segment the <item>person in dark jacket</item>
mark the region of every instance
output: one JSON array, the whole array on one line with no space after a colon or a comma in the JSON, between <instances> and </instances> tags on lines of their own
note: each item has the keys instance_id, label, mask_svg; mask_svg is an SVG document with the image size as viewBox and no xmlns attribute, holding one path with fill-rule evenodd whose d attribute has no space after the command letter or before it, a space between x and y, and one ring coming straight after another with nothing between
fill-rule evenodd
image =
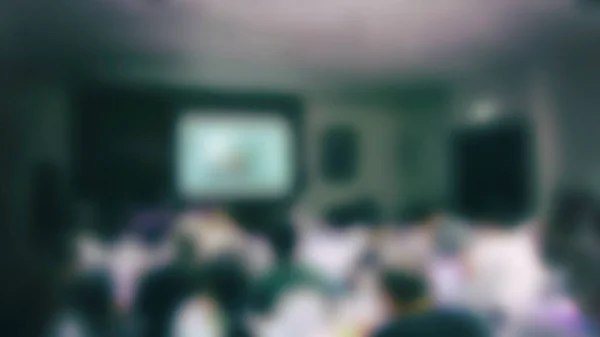
<instances>
[{"instance_id":1,"label":"person in dark jacket","mask_svg":"<svg viewBox=\"0 0 600 337\"><path fill-rule=\"evenodd\" d=\"M381 278L381 283L390 319L374 332L373 337L402 337L406 336L417 337L455 336L468 337L484 337L489 336L488 329L473 315L465 311L454 309L437 308L433 306L433 302L430 297L426 280L418 275L400 271L386 271Z\"/></svg>"},{"instance_id":2,"label":"person in dark jacket","mask_svg":"<svg viewBox=\"0 0 600 337\"><path fill-rule=\"evenodd\" d=\"M253 308L258 312L262 314L269 312L284 293L299 286L305 286L321 288L322 284L317 275L308 268L297 263L295 257L297 241L297 236L293 226L287 223L281 223L268 229L267 237L276 256L276 261L275 266L258 280L253 288L252 296Z\"/></svg>"},{"instance_id":3,"label":"person in dark jacket","mask_svg":"<svg viewBox=\"0 0 600 337\"><path fill-rule=\"evenodd\" d=\"M578 306L575 319L570 319L570 324L556 324L561 320L554 318L548 319L551 331L566 330L565 335L574 336L598 336L600 331L600 260L600 193L592 187L568 186L559 189L554 197L548 221L542 235L541 247L546 263L564 272L564 291L572 297Z\"/></svg>"}]
</instances>

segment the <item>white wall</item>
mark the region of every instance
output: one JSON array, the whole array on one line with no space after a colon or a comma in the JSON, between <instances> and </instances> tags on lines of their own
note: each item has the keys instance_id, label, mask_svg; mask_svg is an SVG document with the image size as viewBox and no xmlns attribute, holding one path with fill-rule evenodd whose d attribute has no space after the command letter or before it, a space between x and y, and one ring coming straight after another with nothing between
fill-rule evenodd
<instances>
[{"instance_id":1,"label":"white wall","mask_svg":"<svg viewBox=\"0 0 600 337\"><path fill-rule=\"evenodd\" d=\"M449 106L439 106L440 110L431 110L411 111L401 105L394 102L393 97L383 97L379 99L362 102L342 96L309 97L307 104L307 124L308 170L310 186L302 202L315 212L321 212L330 206L362 196L372 196L380 203L386 216L395 216L400 208L422 201L443 201L448 191L448 128ZM360 136L360 162L357 178L351 182L337 185L323 180L320 170L320 137L329 126L340 124L354 128Z\"/></svg>"},{"instance_id":2,"label":"white wall","mask_svg":"<svg viewBox=\"0 0 600 337\"><path fill-rule=\"evenodd\" d=\"M586 56L562 59L556 64L551 78L552 82L552 94L556 108L555 115L556 132L562 146L559 150L561 159L561 179L569 183L582 184L588 186L593 185L600 190L600 86L598 80L600 76L600 47L594 53L591 49Z\"/></svg>"},{"instance_id":3,"label":"white wall","mask_svg":"<svg viewBox=\"0 0 600 337\"><path fill-rule=\"evenodd\" d=\"M309 97L307 101L306 130L307 159L309 188L301 200L309 209L315 212L322 212L331 206L363 196L372 196L380 203L386 213L392 212L397 203L401 192L399 177L396 164L397 157L395 153L399 128L401 121L399 114L390 107L382 104L372 103L349 103L335 97ZM356 131L359 138L359 164L356 178L349 183L336 184L325 181L320 171L321 143L321 137L329 126L343 125L350 127Z\"/></svg>"},{"instance_id":4,"label":"white wall","mask_svg":"<svg viewBox=\"0 0 600 337\"><path fill-rule=\"evenodd\" d=\"M308 178L309 185L301 200L311 211L320 213L330 206L362 196L373 196L380 202L387 212L396 207L401 191L399 187L399 175L395 165L400 116L393 109L376 103L356 104L345 103L343 99L336 98L332 95L313 95L308 96L306 100L305 134ZM42 160L50 160L68 173L70 168L70 156L69 95L66 87L49 82L41 82L26 87L15 100L19 110L18 119L21 142L24 146L21 150L18 170L19 174L16 180L18 204L25 206L29 199L31 178L35 164ZM347 184L336 185L325 182L322 177L319 163L321 147L320 139L328 126L341 124L355 128L360 138L360 160L357 179Z\"/></svg>"},{"instance_id":5,"label":"white wall","mask_svg":"<svg viewBox=\"0 0 600 337\"><path fill-rule=\"evenodd\" d=\"M462 87L450 111L437 111L421 112L399 111L399 107L390 103L374 101L364 102L348 101L342 96L331 94L309 94L306 98L305 133L308 181L309 185L300 201L313 212L321 213L331 206L363 196L372 196L382 205L386 214L391 216L400 206L423 200L442 200L447 196L449 179L448 133L454 125L452 118L468 110L469 103L479 97L487 97L493 93L516 108L520 108L531 113L539 127L538 134L540 154L540 180L544 181L540 187L540 196L548 196L558 169L557 163L559 154L555 149L558 142L553 128L555 123L551 120L556 106L551 93L553 89L545 71L523 77L528 81L496 81L492 78L488 83ZM22 141L26 146L21 154L24 159L20 164L19 175L19 201L26 202L29 189L28 178L36 161L49 158L68 171L70 163L69 155L68 94L63 87L41 83L24 92L18 102L23 113L19 115ZM354 128L359 136L359 156L360 160L357 178L348 183L338 184L326 182L320 172L321 138L327 128L336 125L346 125ZM400 142L404 142L414 153L403 163L399 161ZM517 87L514 82L525 83ZM590 128L588 133L595 134Z\"/></svg>"},{"instance_id":6,"label":"white wall","mask_svg":"<svg viewBox=\"0 0 600 337\"><path fill-rule=\"evenodd\" d=\"M408 206L421 202L443 202L447 197L449 185L449 141L449 119L450 115L449 106L439 106L440 110L415 112L411 111L405 112L402 117L402 129L407 137L400 139L412 154L401 163L401 180L402 186L401 205Z\"/></svg>"}]
</instances>

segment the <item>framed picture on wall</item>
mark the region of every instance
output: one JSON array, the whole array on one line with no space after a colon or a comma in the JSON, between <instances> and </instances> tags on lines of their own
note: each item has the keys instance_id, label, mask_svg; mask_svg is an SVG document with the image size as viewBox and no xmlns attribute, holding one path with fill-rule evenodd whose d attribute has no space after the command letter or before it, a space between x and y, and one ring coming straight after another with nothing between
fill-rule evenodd
<instances>
[{"instance_id":1,"label":"framed picture on wall","mask_svg":"<svg viewBox=\"0 0 600 337\"><path fill-rule=\"evenodd\" d=\"M355 129L349 126L341 125L338 125L327 128L322 136L321 169L323 176L326 181L337 183L342 183L354 179L357 175L359 159L359 138Z\"/></svg>"}]
</instances>

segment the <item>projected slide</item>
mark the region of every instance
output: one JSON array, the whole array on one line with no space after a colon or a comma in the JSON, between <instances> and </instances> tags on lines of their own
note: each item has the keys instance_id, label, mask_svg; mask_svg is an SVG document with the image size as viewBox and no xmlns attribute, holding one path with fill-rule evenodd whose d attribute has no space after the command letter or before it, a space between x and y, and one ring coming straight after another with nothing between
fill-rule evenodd
<instances>
[{"instance_id":1,"label":"projected slide","mask_svg":"<svg viewBox=\"0 0 600 337\"><path fill-rule=\"evenodd\" d=\"M183 113L178 121L176 135L176 182L179 194L185 199L202 199L217 198L221 199L276 198L286 195L292 189L294 161L293 133L288 121L282 117L266 114L237 114L229 112L222 112L211 114L205 111Z\"/></svg>"}]
</instances>

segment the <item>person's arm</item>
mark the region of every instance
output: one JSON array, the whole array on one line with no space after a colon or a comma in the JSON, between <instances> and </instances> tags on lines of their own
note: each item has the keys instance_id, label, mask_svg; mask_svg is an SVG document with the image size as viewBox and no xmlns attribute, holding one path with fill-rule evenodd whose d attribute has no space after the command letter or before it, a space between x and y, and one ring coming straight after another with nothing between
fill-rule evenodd
<instances>
[{"instance_id":1,"label":"person's arm","mask_svg":"<svg viewBox=\"0 0 600 337\"><path fill-rule=\"evenodd\" d=\"M371 337L393 337L393 335L389 333L387 328L378 328L380 329L375 329L372 333L367 336Z\"/></svg>"},{"instance_id":2,"label":"person's arm","mask_svg":"<svg viewBox=\"0 0 600 337\"><path fill-rule=\"evenodd\" d=\"M49 337L86 337L85 330L82 325L82 322L78 320L74 317L65 317L59 320L56 325L52 330Z\"/></svg>"},{"instance_id":3,"label":"person's arm","mask_svg":"<svg viewBox=\"0 0 600 337\"><path fill-rule=\"evenodd\" d=\"M465 332L460 336L483 337L490 337L493 335L491 326L482 318L476 315L473 315L469 313L464 313L465 317Z\"/></svg>"},{"instance_id":4,"label":"person's arm","mask_svg":"<svg viewBox=\"0 0 600 337\"><path fill-rule=\"evenodd\" d=\"M222 333L219 324L206 308L201 300L196 300L182 306L173 317L173 320L171 328L171 337L205 337L220 336Z\"/></svg>"}]
</instances>

